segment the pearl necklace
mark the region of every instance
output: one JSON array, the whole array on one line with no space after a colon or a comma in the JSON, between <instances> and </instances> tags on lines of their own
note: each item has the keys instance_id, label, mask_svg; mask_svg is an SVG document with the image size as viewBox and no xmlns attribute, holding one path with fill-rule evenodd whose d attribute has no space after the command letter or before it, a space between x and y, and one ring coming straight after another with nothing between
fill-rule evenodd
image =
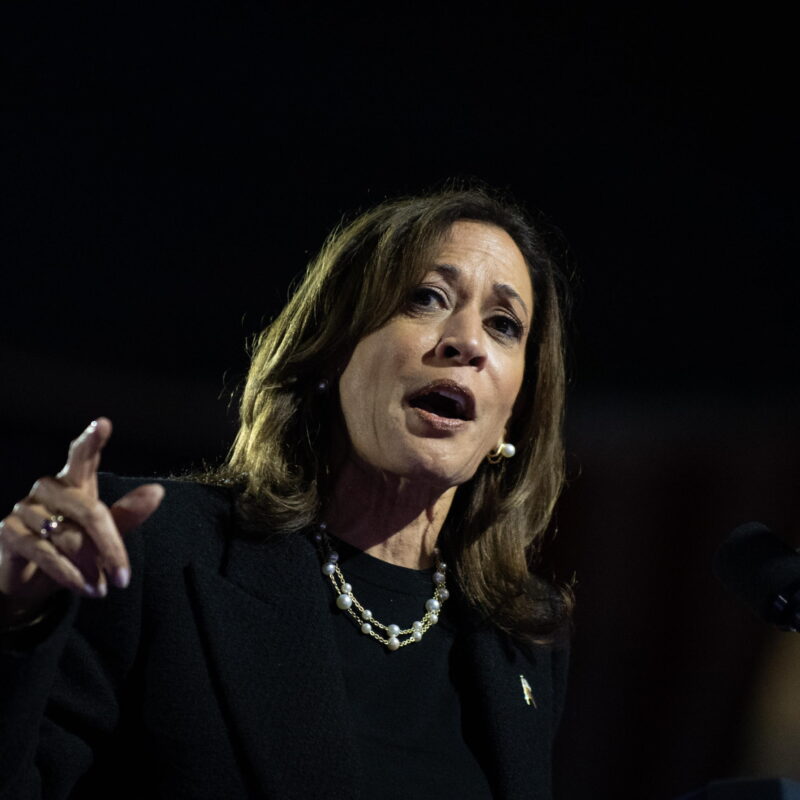
<instances>
[{"instance_id":1,"label":"pearl necklace","mask_svg":"<svg viewBox=\"0 0 800 800\"><path fill-rule=\"evenodd\" d=\"M414 621L409 628L402 629L396 624L385 625L374 618L372 612L364 607L354 596L351 584L346 581L338 564L339 555L332 547L325 523L320 523L318 532L314 536L322 563L322 573L330 579L336 598L336 606L350 616L363 634L370 636L393 651L412 643L419 642L432 625L437 623L443 602L449 598L445 574L447 566L441 559L439 548L434 549L436 568L433 574L434 595L424 603L426 611L421 620Z\"/></svg>"}]
</instances>

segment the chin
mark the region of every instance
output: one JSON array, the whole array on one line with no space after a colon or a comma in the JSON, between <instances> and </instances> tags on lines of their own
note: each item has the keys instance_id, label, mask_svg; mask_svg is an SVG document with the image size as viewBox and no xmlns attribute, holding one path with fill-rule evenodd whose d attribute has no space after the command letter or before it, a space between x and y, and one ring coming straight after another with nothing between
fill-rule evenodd
<instances>
[{"instance_id":1,"label":"chin","mask_svg":"<svg viewBox=\"0 0 800 800\"><path fill-rule=\"evenodd\" d=\"M440 451L436 453L418 453L408 461L401 473L406 479L434 485L446 489L461 485L471 479L476 472L480 462L475 463L472 458L468 462L463 459L456 460L452 454L443 455Z\"/></svg>"}]
</instances>

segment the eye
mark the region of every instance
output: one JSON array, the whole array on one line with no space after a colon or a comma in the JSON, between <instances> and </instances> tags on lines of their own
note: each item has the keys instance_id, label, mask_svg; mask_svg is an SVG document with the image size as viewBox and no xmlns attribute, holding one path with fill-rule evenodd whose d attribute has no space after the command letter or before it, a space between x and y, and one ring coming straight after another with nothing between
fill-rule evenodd
<instances>
[{"instance_id":1,"label":"eye","mask_svg":"<svg viewBox=\"0 0 800 800\"><path fill-rule=\"evenodd\" d=\"M447 306L447 299L441 291L428 286L418 286L412 292L409 301L410 310L433 310L439 308L443 308Z\"/></svg>"},{"instance_id":2,"label":"eye","mask_svg":"<svg viewBox=\"0 0 800 800\"><path fill-rule=\"evenodd\" d=\"M510 316L505 314L498 314L490 318L489 323L492 329L503 337L517 340L521 339L524 332L524 327L521 322Z\"/></svg>"}]
</instances>

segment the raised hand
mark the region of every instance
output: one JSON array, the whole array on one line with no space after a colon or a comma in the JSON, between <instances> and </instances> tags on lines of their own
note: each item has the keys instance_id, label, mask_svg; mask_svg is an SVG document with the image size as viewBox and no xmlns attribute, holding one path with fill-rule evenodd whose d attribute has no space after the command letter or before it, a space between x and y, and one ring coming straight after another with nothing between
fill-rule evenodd
<instances>
[{"instance_id":1,"label":"raised hand","mask_svg":"<svg viewBox=\"0 0 800 800\"><path fill-rule=\"evenodd\" d=\"M54 477L43 477L35 482L28 496L15 505L11 513L0 522L0 592L4 597L0 609L0 623L7 625L31 619L39 613L53 593L63 587L87 597L104 597L107 593L107 579L122 589L130 580L130 565L121 534L138 526L153 513L163 499L164 489L160 484L146 484L138 487L121 498L109 508L99 499L97 475L102 450L111 435L112 426L107 418L99 418L71 443L65 467Z\"/></svg>"}]
</instances>

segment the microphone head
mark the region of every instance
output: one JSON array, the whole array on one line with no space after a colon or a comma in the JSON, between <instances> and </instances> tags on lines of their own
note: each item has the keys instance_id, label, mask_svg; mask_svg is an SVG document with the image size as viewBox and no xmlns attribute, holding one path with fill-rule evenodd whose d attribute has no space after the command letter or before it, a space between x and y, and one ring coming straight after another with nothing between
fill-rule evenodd
<instances>
[{"instance_id":1,"label":"microphone head","mask_svg":"<svg viewBox=\"0 0 800 800\"><path fill-rule=\"evenodd\" d=\"M761 523L753 522L737 527L717 550L712 563L713 572L726 588L741 599L760 617L771 623L783 626L790 624L785 615L786 601L800 589L800 555ZM779 597L785 598L782 604Z\"/></svg>"}]
</instances>

